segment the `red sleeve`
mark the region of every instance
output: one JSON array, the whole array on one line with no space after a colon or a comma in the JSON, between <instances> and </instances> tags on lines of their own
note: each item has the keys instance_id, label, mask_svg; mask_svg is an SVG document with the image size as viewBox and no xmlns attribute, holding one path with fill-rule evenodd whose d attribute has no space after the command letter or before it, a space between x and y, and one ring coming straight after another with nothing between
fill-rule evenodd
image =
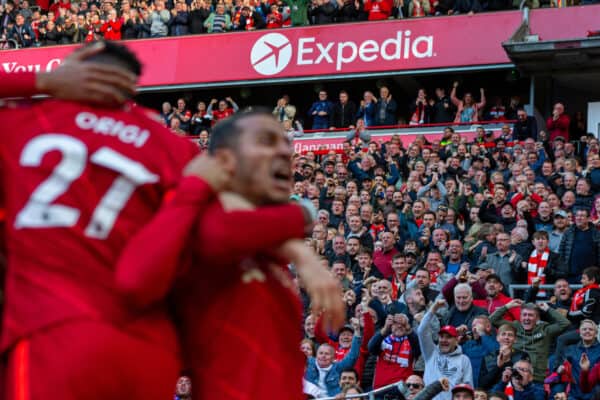
<instances>
[{"instance_id":1,"label":"red sleeve","mask_svg":"<svg viewBox=\"0 0 600 400\"><path fill-rule=\"evenodd\" d=\"M324 329L324 320L322 314L317 320L315 326L315 330L314 330L316 342L320 344L325 343L327 343L332 346L336 347L334 342L329 338Z\"/></svg>"},{"instance_id":2,"label":"red sleeve","mask_svg":"<svg viewBox=\"0 0 600 400\"><path fill-rule=\"evenodd\" d=\"M24 97L33 95L38 93L36 86L36 76L35 72L25 72L7 75L9 74L0 72L0 81L3 83L0 86L0 98L7 97Z\"/></svg>"},{"instance_id":3,"label":"red sleeve","mask_svg":"<svg viewBox=\"0 0 600 400\"><path fill-rule=\"evenodd\" d=\"M553 121L552 117L549 117L546 122L546 128L549 130L553 130L554 121Z\"/></svg>"},{"instance_id":4,"label":"red sleeve","mask_svg":"<svg viewBox=\"0 0 600 400\"><path fill-rule=\"evenodd\" d=\"M290 204L261 207L255 210L234 211L226 212L219 203L219 207L212 207L207 211L198 227L196 245L196 250L205 259L216 259L222 264L238 263L247 256L273 249L290 239L304 237L305 222L303 212L300 206Z\"/></svg>"},{"instance_id":5,"label":"red sleeve","mask_svg":"<svg viewBox=\"0 0 600 400\"><path fill-rule=\"evenodd\" d=\"M522 193L518 192L511 198L510 202L516 210L517 203L522 200L524 199L524 195Z\"/></svg>"},{"instance_id":6,"label":"red sleeve","mask_svg":"<svg viewBox=\"0 0 600 400\"><path fill-rule=\"evenodd\" d=\"M122 21L119 19L116 20L116 21L112 23L113 29L118 32L122 31L121 30L122 25Z\"/></svg>"},{"instance_id":7,"label":"red sleeve","mask_svg":"<svg viewBox=\"0 0 600 400\"><path fill-rule=\"evenodd\" d=\"M515 307L509 310L508 309L509 314L514 318L514 321L520 321L520 312L521 308L519 307Z\"/></svg>"},{"instance_id":8,"label":"red sleeve","mask_svg":"<svg viewBox=\"0 0 600 400\"><path fill-rule=\"evenodd\" d=\"M363 336L362 341L361 350L364 350L368 352L368 343L371 339L375 333L375 329L374 322L370 313L368 312L363 312L364 325Z\"/></svg>"},{"instance_id":9,"label":"red sleeve","mask_svg":"<svg viewBox=\"0 0 600 400\"><path fill-rule=\"evenodd\" d=\"M442 293L448 304L452 304L453 302L453 297L454 299L453 293L454 287L458 284L458 280L454 277L450 279L442 289Z\"/></svg>"},{"instance_id":10,"label":"red sleeve","mask_svg":"<svg viewBox=\"0 0 600 400\"><path fill-rule=\"evenodd\" d=\"M354 368L358 372L359 377L359 381L362 377L367 358L369 355L368 344L370 340L374 334L375 330L374 322L372 318L370 313L366 312L367 313L363 313L364 322L364 326L363 337L359 357L356 362Z\"/></svg>"},{"instance_id":11,"label":"red sleeve","mask_svg":"<svg viewBox=\"0 0 600 400\"><path fill-rule=\"evenodd\" d=\"M176 276L181 256L185 247L189 242L189 236L200 212L214 195L212 188L204 181L195 177L187 177L182 179L171 201L163 206L155 218L132 238L122 253L117 265L116 276L117 287L127 295L137 306L146 306L164 297L168 292ZM168 227L168 234L165 234L165 227Z\"/></svg>"},{"instance_id":12,"label":"red sleeve","mask_svg":"<svg viewBox=\"0 0 600 400\"><path fill-rule=\"evenodd\" d=\"M591 392L595 385L600 384L600 364L595 364L589 372L580 371L580 382L581 390L585 393Z\"/></svg>"},{"instance_id":13,"label":"red sleeve","mask_svg":"<svg viewBox=\"0 0 600 400\"><path fill-rule=\"evenodd\" d=\"M473 293L475 299L486 299L487 295L487 293L485 289L485 286L480 283L480 281L475 281L471 286Z\"/></svg>"}]
</instances>

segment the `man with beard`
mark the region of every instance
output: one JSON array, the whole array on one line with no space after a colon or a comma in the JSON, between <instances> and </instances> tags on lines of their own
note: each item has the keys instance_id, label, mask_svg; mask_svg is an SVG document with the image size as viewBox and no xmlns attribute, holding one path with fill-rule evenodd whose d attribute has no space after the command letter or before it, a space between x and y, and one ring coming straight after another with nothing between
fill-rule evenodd
<instances>
[{"instance_id":1,"label":"man with beard","mask_svg":"<svg viewBox=\"0 0 600 400\"><path fill-rule=\"evenodd\" d=\"M563 210L556 210L553 214L553 230L549 234L549 244L548 246L551 251L558 254L560 248L560 244L563 236L569 226L569 221L567 212Z\"/></svg>"},{"instance_id":2,"label":"man with beard","mask_svg":"<svg viewBox=\"0 0 600 400\"><path fill-rule=\"evenodd\" d=\"M130 299L140 305L150 305L167 295L172 287L179 324L180 340L185 351L186 364L190 367L193 386L198 398L236 399L242 397L255 399L276 398L302 399L301 378L304 366L304 355L296 351L300 337L297 327L301 319L300 305L290 275L281 266L281 258L294 260L296 271L311 297L313 310L325 310L326 326L336 330L343 323L344 315L339 285L301 240L291 240L304 237L308 217L300 206L287 204L292 180L291 147L280 125L269 112L253 111L235 115L218 123L212 133L209 151L230 174L231 179L227 187L237 201L225 201L209 195L209 201L200 201L202 181L192 176L180 186L173 199L140 234L132 239L118 266L117 282ZM164 226L170 226L168 238L164 235Z\"/></svg>"},{"instance_id":3,"label":"man with beard","mask_svg":"<svg viewBox=\"0 0 600 400\"><path fill-rule=\"evenodd\" d=\"M486 299L480 300L474 300L473 304L488 311L486 312L491 315L496 309L505 305L512 301L513 299L503 294L504 286L498 275L494 274L491 274L486 277L485 283ZM518 321L520 317L520 312L518 308L514 308L504 315L504 319L508 321Z\"/></svg>"},{"instance_id":4,"label":"man with beard","mask_svg":"<svg viewBox=\"0 0 600 400\"><path fill-rule=\"evenodd\" d=\"M508 322L517 330L516 348L529 354L534 370L533 378L535 382L542 383L544 379L545 373L548 363L548 358L550 347L554 340L569 327L570 323L562 314L552 308L546 303L541 303L538 307L547 313L548 317L551 322L540 322L539 309L535 304L523 304L522 300L516 299L510 302L506 305L499 308L490 316L490 321L497 327L507 322L503 319L504 314L509 310L521 306L520 321Z\"/></svg>"},{"instance_id":5,"label":"man with beard","mask_svg":"<svg viewBox=\"0 0 600 400\"><path fill-rule=\"evenodd\" d=\"M432 335L431 322L436 312L447 303L443 300L437 300L423 318L417 330L419 341L425 364L425 371L424 380L425 384L430 384L439 379L445 377L449 379L451 387L461 383L473 385L472 372L470 360L463 354L461 349L458 345L458 331L452 326L443 326L439 331L439 344L435 345ZM436 396L434 400L450 400L452 397L450 393L443 393Z\"/></svg>"}]
</instances>

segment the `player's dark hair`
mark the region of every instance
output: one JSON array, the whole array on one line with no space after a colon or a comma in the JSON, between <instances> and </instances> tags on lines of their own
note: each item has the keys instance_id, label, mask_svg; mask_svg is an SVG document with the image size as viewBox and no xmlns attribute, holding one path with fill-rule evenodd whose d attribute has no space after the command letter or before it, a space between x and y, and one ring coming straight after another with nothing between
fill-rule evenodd
<instances>
[{"instance_id":1,"label":"player's dark hair","mask_svg":"<svg viewBox=\"0 0 600 400\"><path fill-rule=\"evenodd\" d=\"M142 66L136 55L125 46L112 41L105 41L103 49L97 53L86 58L86 61L91 61L101 63L121 66L137 76L140 76L142 72ZM92 46L96 43L91 41L91 43L84 46L85 47Z\"/></svg>"},{"instance_id":2,"label":"player's dark hair","mask_svg":"<svg viewBox=\"0 0 600 400\"><path fill-rule=\"evenodd\" d=\"M232 148L236 147L239 137L243 130L243 120L256 116L263 116L271 118L274 118L271 112L267 109L263 107L252 107L249 111L239 112L225 119L219 121L214 127L211 134L211 139L209 143L208 150L210 154L214 154L217 149L222 148Z\"/></svg>"}]
</instances>

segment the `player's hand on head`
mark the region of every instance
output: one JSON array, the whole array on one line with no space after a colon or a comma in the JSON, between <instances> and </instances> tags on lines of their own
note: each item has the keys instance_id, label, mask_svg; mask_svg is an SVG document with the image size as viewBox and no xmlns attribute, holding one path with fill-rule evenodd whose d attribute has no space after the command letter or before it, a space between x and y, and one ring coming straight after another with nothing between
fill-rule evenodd
<instances>
[{"instance_id":1,"label":"player's hand on head","mask_svg":"<svg viewBox=\"0 0 600 400\"><path fill-rule=\"evenodd\" d=\"M61 99L86 102L108 106L119 106L136 93L136 87L137 77L131 72L117 66L92 62L83 62L88 58L104 49L104 45L99 42L93 45L87 46L74 52L56 69L50 72L38 73L36 80L36 86L39 91Z\"/></svg>"},{"instance_id":2,"label":"player's hand on head","mask_svg":"<svg viewBox=\"0 0 600 400\"><path fill-rule=\"evenodd\" d=\"M214 157L207 154L203 154L197 156L186 165L183 171L183 176L196 176L206 181L215 191L219 192L227 188L231 179L231 172L222 165L222 161ZM239 206L242 202L238 199L237 203Z\"/></svg>"}]
</instances>

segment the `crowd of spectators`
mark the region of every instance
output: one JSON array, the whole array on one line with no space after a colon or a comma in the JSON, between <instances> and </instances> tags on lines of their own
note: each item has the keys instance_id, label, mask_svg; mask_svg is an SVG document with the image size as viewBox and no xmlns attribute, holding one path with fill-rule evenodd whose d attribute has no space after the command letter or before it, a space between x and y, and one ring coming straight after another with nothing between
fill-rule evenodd
<instances>
[{"instance_id":1,"label":"crowd of spectators","mask_svg":"<svg viewBox=\"0 0 600 400\"><path fill-rule=\"evenodd\" d=\"M600 317L600 145L596 137L583 135L577 144L564 139L570 125L558 130L565 107L557 103L544 130L527 130L510 146L494 137L485 145L485 137L468 140L448 128L442 139L428 142L421 137L405 148L398 135L387 141L347 140L342 151L296 154L293 197L311 200L318 209L318 223L306 243L322 257L323 263L340 281L348 311L348 324L338 332L327 332L316 310L306 303L305 338L300 347L307 357L305 391L316 398L365 391L402 381L386 398L434 399L543 399L548 398L591 399L593 390L600 389L596 364L600 363L600 345L597 340ZM519 284L527 286L511 299L510 286ZM520 118L518 123L506 125L511 136L526 119ZM277 105L283 115L293 118L283 102Z\"/></svg>"},{"instance_id":2,"label":"crowd of spectators","mask_svg":"<svg viewBox=\"0 0 600 400\"><path fill-rule=\"evenodd\" d=\"M89 1L53 0L51 4L44 0L12 0L2 0L0 4L0 39L6 47L12 46L25 47L89 42L101 38L109 40L132 39L233 31L245 31L309 25L401 18L412 18L439 15L471 14L481 12L514 9L520 7L520 0L264 0L107 0ZM557 0L525 0L530 8L557 7ZM581 4L597 3L597 0L581 0Z\"/></svg>"},{"instance_id":3,"label":"crowd of spectators","mask_svg":"<svg viewBox=\"0 0 600 400\"><path fill-rule=\"evenodd\" d=\"M338 332L329 332L303 293L305 315L304 338L299 348L307 357L304 385L306 394L315 398L359 393L399 382L385 395L387 399L474 399L481 400L528 399L600 399L600 354L598 331L600 310L600 143L594 135L586 134L581 115L567 116L563 103L556 103L541 130L514 96L506 107L500 99L487 106L483 88L477 98L454 85L449 96L439 87L431 100L422 89L402 114L388 88L382 86L377 97L369 91L355 104L343 90L333 104L323 90L309 110L300 112L286 95L278 99L272 111L292 137L303 134L299 118L319 130L351 128L342 150L310 152L294 155L294 182L292 198L310 200L318 210L318 221L306 243L322 257L323 266L339 279L347 309L347 325ZM182 98L174 108L165 102L162 112L165 123L200 135L201 146L208 144L212 123L240 109L233 98L199 103L196 112L188 111ZM385 141L372 139L365 127L389 125L405 117L409 124L448 122L437 140L427 141L423 136L406 146L398 134ZM453 122L476 122L485 119L506 121L499 135L480 127L474 140L453 131ZM524 285L525 289L510 291L512 285Z\"/></svg>"}]
</instances>

